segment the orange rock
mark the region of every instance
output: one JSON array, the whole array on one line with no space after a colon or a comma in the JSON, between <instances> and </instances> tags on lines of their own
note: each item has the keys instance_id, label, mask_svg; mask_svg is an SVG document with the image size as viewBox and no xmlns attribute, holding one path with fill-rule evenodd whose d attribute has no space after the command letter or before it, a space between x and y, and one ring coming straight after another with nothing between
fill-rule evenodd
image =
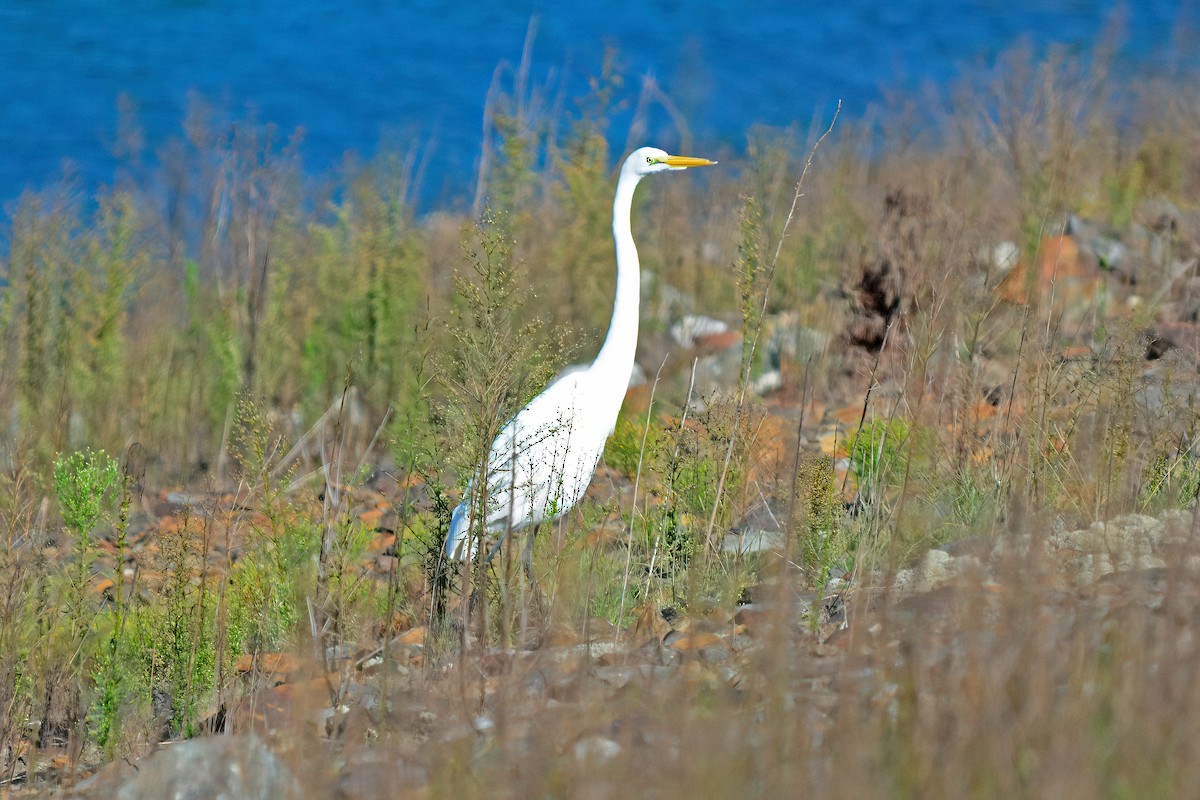
<instances>
[{"instance_id":1,"label":"orange rock","mask_svg":"<svg viewBox=\"0 0 1200 800\"><path fill-rule=\"evenodd\" d=\"M423 626L419 626L399 635L393 640L393 644L398 645L424 645L427 634L427 629Z\"/></svg>"},{"instance_id":2,"label":"orange rock","mask_svg":"<svg viewBox=\"0 0 1200 800\"><path fill-rule=\"evenodd\" d=\"M234 731L255 730L270 736L280 733L291 735L307 726L315 726L319 718L318 711L330 705L330 683L324 676L297 683L283 683L250 696L239 698L229 705L229 726ZM326 731L314 731L323 735Z\"/></svg>"},{"instance_id":3,"label":"orange rock","mask_svg":"<svg viewBox=\"0 0 1200 800\"><path fill-rule=\"evenodd\" d=\"M993 449L987 446L980 446L972 448L968 455L968 459L971 464L978 466L989 464L995 460L995 453Z\"/></svg>"},{"instance_id":4,"label":"orange rock","mask_svg":"<svg viewBox=\"0 0 1200 800\"><path fill-rule=\"evenodd\" d=\"M652 389L651 384L648 382L628 389L623 402L622 413L628 416L636 416L646 414L649 410Z\"/></svg>"},{"instance_id":5,"label":"orange rock","mask_svg":"<svg viewBox=\"0 0 1200 800\"><path fill-rule=\"evenodd\" d=\"M845 432L837 428L822 428L817 437L817 441L820 453L831 456L841 456L846 455L846 450L843 440Z\"/></svg>"},{"instance_id":6,"label":"orange rock","mask_svg":"<svg viewBox=\"0 0 1200 800\"><path fill-rule=\"evenodd\" d=\"M295 654L286 652L269 652L257 654L257 668L262 673L284 681L300 669L299 661ZM240 656L234 667L239 674L245 674L250 672L255 668L256 658L252 653Z\"/></svg>"},{"instance_id":7,"label":"orange rock","mask_svg":"<svg viewBox=\"0 0 1200 800\"><path fill-rule=\"evenodd\" d=\"M970 412L970 419L975 422L981 422L992 419L1000 413L1001 409L997 406L985 401L981 401L972 405Z\"/></svg>"},{"instance_id":8,"label":"orange rock","mask_svg":"<svg viewBox=\"0 0 1200 800\"><path fill-rule=\"evenodd\" d=\"M395 534L385 533L379 533L374 536L368 546L368 551L374 553L382 553L392 547L396 543L396 538Z\"/></svg>"},{"instance_id":9,"label":"orange rock","mask_svg":"<svg viewBox=\"0 0 1200 800\"><path fill-rule=\"evenodd\" d=\"M609 525L601 525L588 533L584 540L585 546L589 549L602 549L619 546L625 542L625 535L614 527Z\"/></svg>"},{"instance_id":10,"label":"orange rock","mask_svg":"<svg viewBox=\"0 0 1200 800\"><path fill-rule=\"evenodd\" d=\"M694 349L701 353L717 353L728 349L740 343L742 339L741 331L727 330L722 332L697 336L694 341Z\"/></svg>"},{"instance_id":11,"label":"orange rock","mask_svg":"<svg viewBox=\"0 0 1200 800\"><path fill-rule=\"evenodd\" d=\"M711 633L697 632L674 639L666 644L671 649L683 652L697 652L710 647L716 647L728 649L728 643L721 637Z\"/></svg>"},{"instance_id":12,"label":"orange rock","mask_svg":"<svg viewBox=\"0 0 1200 800\"><path fill-rule=\"evenodd\" d=\"M639 646L649 640L661 641L665 635L672 630L670 624L663 618L657 605L650 602L640 609L633 629L633 642L635 646Z\"/></svg>"},{"instance_id":13,"label":"orange rock","mask_svg":"<svg viewBox=\"0 0 1200 800\"><path fill-rule=\"evenodd\" d=\"M1062 235L1043 238L1035 257L1036 267L1032 276L1023 258L996 287L997 294L1002 300L1019 305L1026 303L1031 289L1040 300L1054 299L1056 303L1071 303L1093 299L1101 281L1098 265L1092 259L1081 251L1072 236Z\"/></svg>"},{"instance_id":14,"label":"orange rock","mask_svg":"<svg viewBox=\"0 0 1200 800\"><path fill-rule=\"evenodd\" d=\"M397 479L397 486L401 489L409 489L424 485L424 480L420 475L413 473Z\"/></svg>"},{"instance_id":15,"label":"orange rock","mask_svg":"<svg viewBox=\"0 0 1200 800\"><path fill-rule=\"evenodd\" d=\"M158 529L160 534L178 533L182 526L182 521L179 515L175 514L163 517L158 520Z\"/></svg>"},{"instance_id":16,"label":"orange rock","mask_svg":"<svg viewBox=\"0 0 1200 800\"><path fill-rule=\"evenodd\" d=\"M857 428L863 418L863 408L862 404L855 404L835 409L828 413L828 417L831 421L847 428Z\"/></svg>"},{"instance_id":17,"label":"orange rock","mask_svg":"<svg viewBox=\"0 0 1200 800\"><path fill-rule=\"evenodd\" d=\"M364 512L360 516L360 520L364 528L369 529L376 529L383 517L383 511L379 508L373 508Z\"/></svg>"}]
</instances>

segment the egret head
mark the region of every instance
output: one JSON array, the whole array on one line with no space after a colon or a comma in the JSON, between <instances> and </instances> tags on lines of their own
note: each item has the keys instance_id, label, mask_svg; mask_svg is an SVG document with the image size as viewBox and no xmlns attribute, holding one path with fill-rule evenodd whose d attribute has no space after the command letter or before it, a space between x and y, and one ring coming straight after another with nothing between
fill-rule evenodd
<instances>
[{"instance_id":1,"label":"egret head","mask_svg":"<svg viewBox=\"0 0 1200 800\"><path fill-rule=\"evenodd\" d=\"M702 158L671 155L660 149L652 147L641 147L629 155L622 170L631 171L639 177L653 173L669 170L678 170L694 167L714 165L718 162Z\"/></svg>"}]
</instances>

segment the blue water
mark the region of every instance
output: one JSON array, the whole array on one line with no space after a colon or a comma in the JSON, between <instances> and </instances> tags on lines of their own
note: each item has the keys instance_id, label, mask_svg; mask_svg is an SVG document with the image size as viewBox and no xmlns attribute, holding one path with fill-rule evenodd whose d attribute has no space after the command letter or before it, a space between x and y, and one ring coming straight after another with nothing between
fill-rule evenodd
<instances>
[{"instance_id":1,"label":"blue water","mask_svg":"<svg viewBox=\"0 0 1200 800\"><path fill-rule=\"evenodd\" d=\"M302 127L305 168L319 172L335 167L348 151L369 157L382 143L429 152L420 194L427 205L469 197L471 176L480 147L484 99L498 63L518 61L532 16L538 21L533 50L533 84L564 87L567 99L585 94L587 77L599 74L606 46L615 48L626 80L620 97L633 104L644 76L652 75L686 118L699 151L740 146L751 124L806 124L842 98L846 115L857 116L892 93L951 82L964 66L985 64L1024 36L1036 50L1056 43L1086 53L1119 12L1123 20L1119 57L1123 72L1152 72L1198 63L1200 0L1152 0L1124 6L1105 0L1049 0L1045 2L920 0L854 0L808 5L780 0L651 0L637 3L496 1L488 3L376 0L334 4L314 0L0 0L0 202L56 180L66 168L88 187L113 181L119 97L128 97L146 134L148 153L181 132L191 92L233 116L274 123L285 133ZM646 138L670 144L675 137L661 111ZM628 113L611 130L615 150L625 146Z\"/></svg>"}]
</instances>

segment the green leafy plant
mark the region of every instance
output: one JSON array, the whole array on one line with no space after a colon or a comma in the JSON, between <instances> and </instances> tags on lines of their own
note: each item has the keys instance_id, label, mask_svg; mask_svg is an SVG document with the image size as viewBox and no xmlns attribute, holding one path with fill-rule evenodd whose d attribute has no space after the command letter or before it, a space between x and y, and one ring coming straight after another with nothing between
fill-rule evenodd
<instances>
[{"instance_id":1,"label":"green leafy plant","mask_svg":"<svg viewBox=\"0 0 1200 800\"><path fill-rule=\"evenodd\" d=\"M907 470L911 467L922 469L928 464L930 439L928 433L897 418L888 420L876 418L865 423L850 438L850 462L853 473L861 486L899 486L905 478Z\"/></svg>"},{"instance_id":2,"label":"green leafy plant","mask_svg":"<svg viewBox=\"0 0 1200 800\"><path fill-rule=\"evenodd\" d=\"M112 494L119 482L119 464L104 452L87 449L56 458L54 464L54 486L64 524L75 533L82 549L90 546L92 532L111 504Z\"/></svg>"}]
</instances>

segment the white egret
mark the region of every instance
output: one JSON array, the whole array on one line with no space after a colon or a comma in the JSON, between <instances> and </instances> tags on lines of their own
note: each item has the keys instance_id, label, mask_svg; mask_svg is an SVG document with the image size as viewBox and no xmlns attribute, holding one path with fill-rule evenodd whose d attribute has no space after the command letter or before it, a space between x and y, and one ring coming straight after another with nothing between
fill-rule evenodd
<instances>
[{"instance_id":1,"label":"white egret","mask_svg":"<svg viewBox=\"0 0 1200 800\"><path fill-rule=\"evenodd\" d=\"M657 148L643 147L630 154L621 168L612 205L617 272L616 290L610 327L597 357L590 365L565 372L525 406L501 431L491 446L488 461L487 500L484 525L488 532L518 530L558 516L570 509L583 497L608 437L612 433L633 369L638 334L640 277L638 256L631 230L631 208L635 189L642 178L653 173L716 164L708 159L671 155ZM445 546L446 555L454 560L471 556L472 484L468 486L462 502L455 508Z\"/></svg>"}]
</instances>

